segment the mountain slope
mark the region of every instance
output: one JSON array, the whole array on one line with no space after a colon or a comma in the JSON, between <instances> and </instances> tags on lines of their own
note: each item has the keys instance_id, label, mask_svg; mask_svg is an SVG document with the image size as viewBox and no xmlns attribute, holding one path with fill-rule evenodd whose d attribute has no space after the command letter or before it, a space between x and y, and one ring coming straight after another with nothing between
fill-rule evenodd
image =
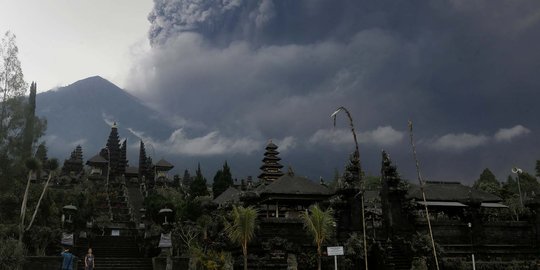
<instances>
[{"instance_id":1,"label":"mountain slope","mask_svg":"<svg viewBox=\"0 0 540 270\"><path fill-rule=\"evenodd\" d=\"M77 144L82 144L86 159L95 154L105 145L110 129L110 124L114 121L118 122L120 137L127 137L130 145L138 145L138 138L127 129L130 128L137 131L141 131L156 138L165 138L174 130L158 113L145 106L139 100L110 82L98 76L83 79L67 86L41 93L37 95L37 107L36 114L47 119L48 125L46 139L49 150L49 155L60 158L67 157L69 153ZM134 156L133 149L130 156Z\"/></svg>"}]
</instances>

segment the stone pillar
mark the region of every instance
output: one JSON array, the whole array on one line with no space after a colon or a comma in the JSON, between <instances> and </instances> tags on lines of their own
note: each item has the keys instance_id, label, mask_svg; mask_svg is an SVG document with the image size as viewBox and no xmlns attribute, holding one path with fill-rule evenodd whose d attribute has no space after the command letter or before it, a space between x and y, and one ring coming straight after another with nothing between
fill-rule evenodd
<instances>
[{"instance_id":1,"label":"stone pillar","mask_svg":"<svg viewBox=\"0 0 540 270\"><path fill-rule=\"evenodd\" d=\"M463 237L463 241L466 243L472 241L474 246L479 245L483 243L484 236L484 232L482 224L482 218L480 213L481 201L480 199L476 199L471 197L464 203L468 206L467 209L468 213L467 220L465 220L465 223L471 222L471 227L470 231L471 235L467 235L467 237Z\"/></svg>"},{"instance_id":2,"label":"stone pillar","mask_svg":"<svg viewBox=\"0 0 540 270\"><path fill-rule=\"evenodd\" d=\"M533 222L533 227L535 231L535 247L539 247L540 239L540 195L534 195L536 196L532 199L531 199L526 202L526 207L530 208L533 213L533 217L531 221Z\"/></svg>"}]
</instances>

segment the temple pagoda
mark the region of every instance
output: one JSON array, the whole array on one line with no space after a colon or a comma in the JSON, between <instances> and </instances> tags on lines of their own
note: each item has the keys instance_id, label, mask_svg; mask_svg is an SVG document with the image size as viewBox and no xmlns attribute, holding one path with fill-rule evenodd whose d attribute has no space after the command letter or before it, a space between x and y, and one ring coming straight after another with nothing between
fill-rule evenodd
<instances>
[{"instance_id":1,"label":"temple pagoda","mask_svg":"<svg viewBox=\"0 0 540 270\"><path fill-rule=\"evenodd\" d=\"M71 153L70 158L65 160L62 169L62 174L65 175L76 175L80 174L83 170L84 166L83 161L83 157L82 148L80 145L76 145L78 146Z\"/></svg>"},{"instance_id":2,"label":"temple pagoda","mask_svg":"<svg viewBox=\"0 0 540 270\"><path fill-rule=\"evenodd\" d=\"M279 153L277 150L278 146L270 140L266 147L263 160L263 164L260 168L263 172L257 177L264 183L269 183L273 182L285 174L280 170L284 167L279 162L282 158L278 157Z\"/></svg>"},{"instance_id":3,"label":"temple pagoda","mask_svg":"<svg viewBox=\"0 0 540 270\"><path fill-rule=\"evenodd\" d=\"M124 164L121 159L122 159L121 147L118 132L116 121L112 126L106 146L108 153L104 158L109 159L110 165L110 175L111 179L115 179L115 177L120 176L124 173L125 169Z\"/></svg>"}]
</instances>

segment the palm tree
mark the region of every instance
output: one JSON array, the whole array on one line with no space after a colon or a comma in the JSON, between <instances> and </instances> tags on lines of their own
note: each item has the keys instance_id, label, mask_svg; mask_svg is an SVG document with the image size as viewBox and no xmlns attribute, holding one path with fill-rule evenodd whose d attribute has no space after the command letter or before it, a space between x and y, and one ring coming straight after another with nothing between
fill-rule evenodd
<instances>
[{"instance_id":1,"label":"palm tree","mask_svg":"<svg viewBox=\"0 0 540 270\"><path fill-rule=\"evenodd\" d=\"M302 218L304 223L304 227L311 233L314 239L314 243L317 245L318 263L318 270L321 270L321 261L322 251L321 247L323 242L329 239L333 231L334 224L333 209L328 209L324 212L317 204L310 206L309 210L302 214Z\"/></svg>"},{"instance_id":2,"label":"palm tree","mask_svg":"<svg viewBox=\"0 0 540 270\"><path fill-rule=\"evenodd\" d=\"M234 206L231 213L232 224L225 220L225 230L228 236L233 242L238 243L242 246L243 255L244 263L244 270L247 270L247 248L248 244L253 238L255 234L256 220L257 214L258 216L258 211L251 206L246 208L241 206Z\"/></svg>"}]
</instances>

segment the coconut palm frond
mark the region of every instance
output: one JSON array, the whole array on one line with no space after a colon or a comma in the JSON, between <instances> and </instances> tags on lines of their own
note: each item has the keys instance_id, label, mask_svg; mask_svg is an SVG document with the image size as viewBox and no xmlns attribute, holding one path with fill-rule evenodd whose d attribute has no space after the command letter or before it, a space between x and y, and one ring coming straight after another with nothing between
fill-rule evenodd
<instances>
[{"instance_id":1,"label":"coconut palm frond","mask_svg":"<svg viewBox=\"0 0 540 270\"><path fill-rule=\"evenodd\" d=\"M314 237L314 243L321 243L325 240L328 240L331 236L333 229L334 223L333 210L331 209L324 211L317 205L314 205L309 208L309 214L307 211L301 215L304 222L304 226Z\"/></svg>"},{"instance_id":2,"label":"coconut palm frond","mask_svg":"<svg viewBox=\"0 0 540 270\"><path fill-rule=\"evenodd\" d=\"M225 222L225 230L230 239L234 242L242 244L245 241L249 242L254 237L255 233L256 224L257 210L251 207L245 208L241 206L234 206L231 213L232 223L228 222L229 221Z\"/></svg>"}]
</instances>

